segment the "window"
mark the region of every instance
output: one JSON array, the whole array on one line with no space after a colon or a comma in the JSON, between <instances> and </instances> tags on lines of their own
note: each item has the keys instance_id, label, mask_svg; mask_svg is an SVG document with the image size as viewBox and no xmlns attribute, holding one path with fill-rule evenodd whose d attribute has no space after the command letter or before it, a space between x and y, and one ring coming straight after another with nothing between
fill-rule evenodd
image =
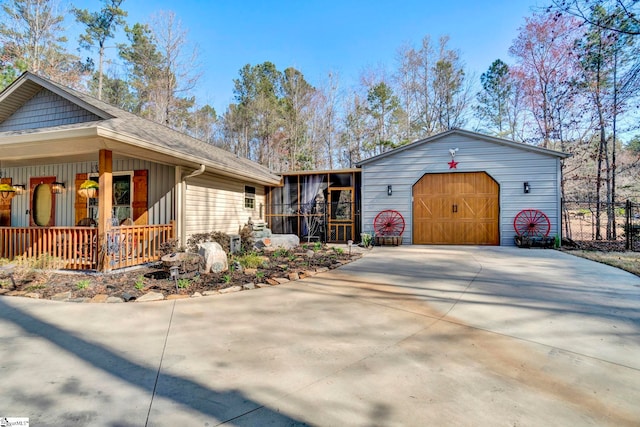
<instances>
[{"instance_id":1,"label":"window","mask_svg":"<svg viewBox=\"0 0 640 427\"><path fill-rule=\"evenodd\" d=\"M255 197L256 191L255 187L249 186L245 186L244 208L249 209L255 209Z\"/></svg>"},{"instance_id":2,"label":"window","mask_svg":"<svg viewBox=\"0 0 640 427\"><path fill-rule=\"evenodd\" d=\"M114 172L112 179L112 221L113 225L118 225L123 221L132 217L132 172ZM98 212L98 199L88 199L88 207L89 217L97 220ZM97 181L98 179L97 175L91 174L89 179Z\"/></svg>"}]
</instances>

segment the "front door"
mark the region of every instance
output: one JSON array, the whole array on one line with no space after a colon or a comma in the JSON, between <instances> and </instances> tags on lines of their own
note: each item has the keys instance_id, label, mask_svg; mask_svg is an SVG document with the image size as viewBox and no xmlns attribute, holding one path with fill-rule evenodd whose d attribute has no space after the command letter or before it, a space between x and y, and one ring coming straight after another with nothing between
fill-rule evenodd
<instances>
[{"instance_id":1,"label":"front door","mask_svg":"<svg viewBox=\"0 0 640 427\"><path fill-rule=\"evenodd\" d=\"M329 187L329 216L328 220L329 234L329 241L334 242L346 242L354 239L354 192L352 187Z\"/></svg>"},{"instance_id":2,"label":"front door","mask_svg":"<svg viewBox=\"0 0 640 427\"><path fill-rule=\"evenodd\" d=\"M50 227L55 225L55 220L56 196L51 185L56 181L56 177L32 177L30 180L30 217L29 215L30 226Z\"/></svg>"}]
</instances>

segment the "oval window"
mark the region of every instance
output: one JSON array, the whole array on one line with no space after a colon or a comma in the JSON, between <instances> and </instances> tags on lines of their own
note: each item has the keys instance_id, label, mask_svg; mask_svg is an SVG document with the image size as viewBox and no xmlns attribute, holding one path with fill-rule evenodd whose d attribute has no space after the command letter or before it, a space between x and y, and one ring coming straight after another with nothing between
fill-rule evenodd
<instances>
[{"instance_id":1,"label":"oval window","mask_svg":"<svg viewBox=\"0 0 640 427\"><path fill-rule=\"evenodd\" d=\"M53 202L51 188L49 184L42 183L37 185L34 189L33 194L33 220L37 226L48 226L52 215Z\"/></svg>"}]
</instances>

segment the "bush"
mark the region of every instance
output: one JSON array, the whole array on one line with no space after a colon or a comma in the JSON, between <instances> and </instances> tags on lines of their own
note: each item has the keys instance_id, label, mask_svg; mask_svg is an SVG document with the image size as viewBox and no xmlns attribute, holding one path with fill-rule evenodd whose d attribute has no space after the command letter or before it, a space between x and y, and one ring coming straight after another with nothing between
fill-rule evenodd
<instances>
[{"instance_id":1,"label":"bush","mask_svg":"<svg viewBox=\"0 0 640 427\"><path fill-rule=\"evenodd\" d=\"M264 265L264 258L253 251L242 256L237 258L238 261L243 268L258 268Z\"/></svg>"}]
</instances>

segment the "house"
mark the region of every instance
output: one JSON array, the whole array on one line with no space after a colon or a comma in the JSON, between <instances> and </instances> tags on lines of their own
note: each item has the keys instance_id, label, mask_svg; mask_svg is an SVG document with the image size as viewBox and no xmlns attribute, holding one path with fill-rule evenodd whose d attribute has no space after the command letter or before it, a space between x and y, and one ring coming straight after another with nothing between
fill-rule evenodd
<instances>
[{"instance_id":1,"label":"house","mask_svg":"<svg viewBox=\"0 0 640 427\"><path fill-rule=\"evenodd\" d=\"M415 142L362 161L358 165L362 170L362 231L373 233L385 215L391 215L391 222L403 223L402 244L495 245L514 245L515 227L525 227L537 233L547 233L551 236L561 235L561 162L568 154L458 129L454 129Z\"/></svg>"},{"instance_id":2,"label":"house","mask_svg":"<svg viewBox=\"0 0 640 427\"><path fill-rule=\"evenodd\" d=\"M26 71L0 94L0 183L8 184L14 191L0 192L0 258L37 257L46 254L63 260L70 269L110 270L155 260L161 244L174 238L182 245L192 234L213 231L234 233L251 219L264 219L265 187L279 185L281 178L258 164L100 101L92 97ZM98 181L99 190L94 197L80 188L84 182Z\"/></svg>"}]
</instances>

